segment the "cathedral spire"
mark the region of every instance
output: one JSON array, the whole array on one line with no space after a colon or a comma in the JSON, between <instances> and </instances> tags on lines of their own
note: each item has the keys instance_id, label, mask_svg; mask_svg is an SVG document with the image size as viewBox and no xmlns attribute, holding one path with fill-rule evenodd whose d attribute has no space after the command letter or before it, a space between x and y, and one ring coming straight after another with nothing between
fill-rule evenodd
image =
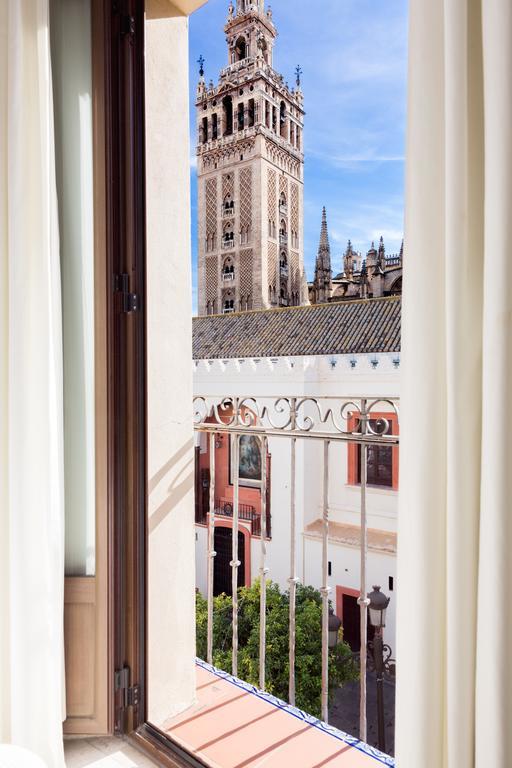
<instances>
[{"instance_id":1,"label":"cathedral spire","mask_svg":"<svg viewBox=\"0 0 512 768\"><path fill-rule=\"evenodd\" d=\"M319 246L316 261L314 282L316 297L316 301L320 303L328 301L332 292L332 275L330 246L328 232L326 208L323 206Z\"/></svg>"}]
</instances>

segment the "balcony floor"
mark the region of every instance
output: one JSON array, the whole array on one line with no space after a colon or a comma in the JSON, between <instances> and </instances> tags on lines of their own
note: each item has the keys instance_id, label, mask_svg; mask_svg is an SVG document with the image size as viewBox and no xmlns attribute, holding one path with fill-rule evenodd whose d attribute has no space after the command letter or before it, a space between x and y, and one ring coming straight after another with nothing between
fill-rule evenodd
<instances>
[{"instance_id":1,"label":"balcony floor","mask_svg":"<svg viewBox=\"0 0 512 768\"><path fill-rule=\"evenodd\" d=\"M167 724L167 731L174 740L213 768L321 768L326 765L335 768L376 768L380 765L394 766L393 759L341 732L226 674L198 660L197 665L197 703Z\"/></svg>"}]
</instances>

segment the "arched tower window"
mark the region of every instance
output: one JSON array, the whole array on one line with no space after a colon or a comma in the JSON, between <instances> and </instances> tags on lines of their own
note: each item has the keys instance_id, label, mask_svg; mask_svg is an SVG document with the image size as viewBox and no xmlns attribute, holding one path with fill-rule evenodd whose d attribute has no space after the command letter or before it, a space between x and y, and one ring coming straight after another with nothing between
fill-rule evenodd
<instances>
[{"instance_id":1,"label":"arched tower window","mask_svg":"<svg viewBox=\"0 0 512 768\"><path fill-rule=\"evenodd\" d=\"M285 251L282 251L280 257L280 273L282 277L287 277L288 275L288 261L287 256Z\"/></svg>"},{"instance_id":2,"label":"arched tower window","mask_svg":"<svg viewBox=\"0 0 512 768\"><path fill-rule=\"evenodd\" d=\"M223 112L224 134L225 136L232 135L233 131L233 100L231 96L225 96L222 103L223 105Z\"/></svg>"},{"instance_id":3,"label":"arched tower window","mask_svg":"<svg viewBox=\"0 0 512 768\"><path fill-rule=\"evenodd\" d=\"M287 138L287 130L286 109L286 105L284 101L281 101L280 108L280 136L283 138Z\"/></svg>"},{"instance_id":4,"label":"arched tower window","mask_svg":"<svg viewBox=\"0 0 512 768\"><path fill-rule=\"evenodd\" d=\"M247 56L247 46L246 39L242 36L237 39L235 46L235 60L240 61L244 60Z\"/></svg>"},{"instance_id":5,"label":"arched tower window","mask_svg":"<svg viewBox=\"0 0 512 768\"><path fill-rule=\"evenodd\" d=\"M230 222L224 226L223 231L223 247L225 248L232 247L234 243L234 232L232 224Z\"/></svg>"},{"instance_id":6,"label":"arched tower window","mask_svg":"<svg viewBox=\"0 0 512 768\"><path fill-rule=\"evenodd\" d=\"M223 281L229 281L234 279L234 274L235 270L233 260L231 257L228 257L223 261L222 274Z\"/></svg>"},{"instance_id":7,"label":"arched tower window","mask_svg":"<svg viewBox=\"0 0 512 768\"><path fill-rule=\"evenodd\" d=\"M279 208L281 213L286 213L287 211L287 200L286 196L284 192L282 192L279 198Z\"/></svg>"},{"instance_id":8,"label":"arched tower window","mask_svg":"<svg viewBox=\"0 0 512 768\"><path fill-rule=\"evenodd\" d=\"M208 117L203 117L202 122L200 134L200 141L204 144L208 142Z\"/></svg>"},{"instance_id":9,"label":"arched tower window","mask_svg":"<svg viewBox=\"0 0 512 768\"><path fill-rule=\"evenodd\" d=\"M223 204L223 216L232 216L234 212L234 202L231 195L227 194L224 199Z\"/></svg>"},{"instance_id":10,"label":"arched tower window","mask_svg":"<svg viewBox=\"0 0 512 768\"><path fill-rule=\"evenodd\" d=\"M243 102L238 103L237 121L238 125L238 130L240 131L244 129L245 125L245 106Z\"/></svg>"}]
</instances>

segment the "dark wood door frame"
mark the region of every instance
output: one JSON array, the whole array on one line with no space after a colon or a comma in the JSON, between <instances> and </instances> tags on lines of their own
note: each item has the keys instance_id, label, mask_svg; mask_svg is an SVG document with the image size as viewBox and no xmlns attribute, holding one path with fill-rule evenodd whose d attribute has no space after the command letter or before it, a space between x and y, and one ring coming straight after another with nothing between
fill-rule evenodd
<instances>
[{"instance_id":1,"label":"dark wood door frame","mask_svg":"<svg viewBox=\"0 0 512 768\"><path fill-rule=\"evenodd\" d=\"M144 721L145 696L144 675L145 617L144 600L146 475L145 274L144 89L143 49L144 43L144 3L140 0L104 0L105 87L106 115L105 121L107 238L107 336L109 424L110 510L112 625L111 637L114 671L114 730L118 733L127 733Z\"/></svg>"}]
</instances>

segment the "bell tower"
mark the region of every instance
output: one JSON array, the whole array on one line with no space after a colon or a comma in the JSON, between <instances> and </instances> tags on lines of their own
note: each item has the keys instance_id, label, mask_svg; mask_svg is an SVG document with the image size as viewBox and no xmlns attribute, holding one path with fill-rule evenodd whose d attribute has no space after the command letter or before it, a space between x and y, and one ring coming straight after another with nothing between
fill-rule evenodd
<instances>
[{"instance_id":1,"label":"bell tower","mask_svg":"<svg viewBox=\"0 0 512 768\"><path fill-rule=\"evenodd\" d=\"M197 151L198 199L198 295L199 314L211 314L304 304L308 299L303 283L303 136L304 114L300 67L296 71L295 86L291 88L273 67L273 56L277 33L270 7L266 9L264 0L236 0L236 6L230 1L225 31L228 53L227 66L221 71L217 85L205 81L204 61L201 56L196 103L198 138Z\"/></svg>"}]
</instances>

